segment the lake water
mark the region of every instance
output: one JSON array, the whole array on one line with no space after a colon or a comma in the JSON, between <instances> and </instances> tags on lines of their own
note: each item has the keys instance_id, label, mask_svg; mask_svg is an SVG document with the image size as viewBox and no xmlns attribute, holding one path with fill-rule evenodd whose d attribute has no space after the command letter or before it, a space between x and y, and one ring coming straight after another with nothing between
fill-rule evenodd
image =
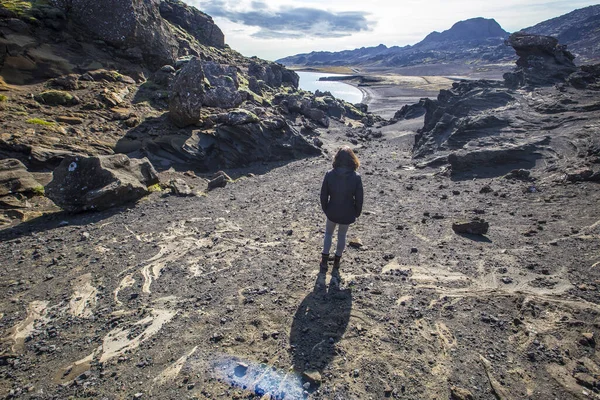
<instances>
[{"instance_id":1,"label":"lake water","mask_svg":"<svg viewBox=\"0 0 600 400\"><path fill-rule=\"evenodd\" d=\"M299 83L299 87L304 90L314 92L317 90L323 91L329 91L335 97L346 101L352 104L360 103L363 99L363 95L361 91L353 86L345 83L334 81L319 81L319 78L331 76L345 76L338 74L332 74L309 72L296 71L300 78Z\"/></svg>"}]
</instances>

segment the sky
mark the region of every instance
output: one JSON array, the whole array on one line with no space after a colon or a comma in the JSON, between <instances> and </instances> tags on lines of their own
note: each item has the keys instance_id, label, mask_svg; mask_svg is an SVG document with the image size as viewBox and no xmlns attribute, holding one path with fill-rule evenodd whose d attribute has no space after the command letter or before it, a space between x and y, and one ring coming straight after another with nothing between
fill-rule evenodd
<instances>
[{"instance_id":1,"label":"sky","mask_svg":"<svg viewBox=\"0 0 600 400\"><path fill-rule=\"evenodd\" d=\"M577 9L597 4L598 0L594 1L569 0L547 1L535 0L531 1L513 0L494 1L466 0L359 0L183 0L187 3L210 15L225 35L225 41L230 47L246 56L254 56L273 61L287 56L316 51L339 51L380 45L393 46L414 45L434 30L440 32L448 29L456 22L476 17L493 18L508 32L514 32Z\"/></svg>"}]
</instances>

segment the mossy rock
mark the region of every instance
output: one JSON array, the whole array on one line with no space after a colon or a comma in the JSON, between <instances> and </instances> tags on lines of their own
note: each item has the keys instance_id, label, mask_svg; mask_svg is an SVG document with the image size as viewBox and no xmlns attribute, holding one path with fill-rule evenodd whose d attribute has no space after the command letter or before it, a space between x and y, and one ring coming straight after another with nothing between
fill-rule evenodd
<instances>
[{"instance_id":1,"label":"mossy rock","mask_svg":"<svg viewBox=\"0 0 600 400\"><path fill-rule=\"evenodd\" d=\"M56 106L60 105L65 106L78 104L79 100L74 96L68 92L56 90L50 90L41 93L35 96L34 99L40 103L45 104L51 106Z\"/></svg>"},{"instance_id":2,"label":"mossy rock","mask_svg":"<svg viewBox=\"0 0 600 400\"><path fill-rule=\"evenodd\" d=\"M0 7L3 8L17 17L21 18L25 17L27 19L35 19L33 17L34 11L40 7L47 7L49 1L41 0L1 0Z\"/></svg>"},{"instance_id":3,"label":"mossy rock","mask_svg":"<svg viewBox=\"0 0 600 400\"><path fill-rule=\"evenodd\" d=\"M54 122L48 121L38 118L33 118L26 120L26 123L31 124L43 126L54 126L57 124Z\"/></svg>"}]
</instances>

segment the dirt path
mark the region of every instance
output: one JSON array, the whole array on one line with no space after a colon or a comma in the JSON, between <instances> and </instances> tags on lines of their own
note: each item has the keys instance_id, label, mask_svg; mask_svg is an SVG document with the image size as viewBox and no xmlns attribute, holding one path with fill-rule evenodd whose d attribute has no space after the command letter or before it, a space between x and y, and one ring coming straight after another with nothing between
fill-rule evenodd
<instances>
[{"instance_id":1,"label":"dirt path","mask_svg":"<svg viewBox=\"0 0 600 400\"><path fill-rule=\"evenodd\" d=\"M25 398L155 398L243 399L270 393L272 398L375 399L388 397L410 399L449 398L454 386L470 392L476 399L511 398L600 398L585 382L599 373L600 358L588 336L600 334L600 231L599 186L592 184L565 185L541 179L536 193L527 193L524 183L502 179L453 181L432 169L414 170L408 153L413 139L407 127L396 124L380 129L384 137L357 145L366 195L364 213L348 234L362 241L361 249L349 248L343 258L339 287L317 272L324 222L317 199L323 173L331 166L326 156L294 161L242 179L202 197L176 198L155 193L130 209L72 216L58 215L0 232L0 305L0 394ZM490 222L490 233L484 238L458 236L451 229L452 220L479 214ZM346 140L346 127L336 123L321 137L330 153ZM492 187L492 193L479 193L485 183ZM259 168L231 172L241 175Z\"/></svg>"}]
</instances>

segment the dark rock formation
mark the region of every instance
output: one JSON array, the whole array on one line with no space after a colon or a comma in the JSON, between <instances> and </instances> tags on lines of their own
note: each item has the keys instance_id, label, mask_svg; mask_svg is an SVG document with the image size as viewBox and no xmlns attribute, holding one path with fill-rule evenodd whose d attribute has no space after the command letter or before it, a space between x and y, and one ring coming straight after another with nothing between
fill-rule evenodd
<instances>
[{"instance_id":1,"label":"dark rock formation","mask_svg":"<svg viewBox=\"0 0 600 400\"><path fill-rule=\"evenodd\" d=\"M464 221L456 222L452 224L452 228L455 233L464 234L484 235L488 232L489 228L489 223L482 219L478 218L475 218L470 221Z\"/></svg>"},{"instance_id":2,"label":"dark rock formation","mask_svg":"<svg viewBox=\"0 0 600 400\"><path fill-rule=\"evenodd\" d=\"M169 182L169 186L174 194L181 197L189 197L195 195L193 191L190 187L184 180L180 178L175 178L177 179L173 179Z\"/></svg>"},{"instance_id":3,"label":"dark rock formation","mask_svg":"<svg viewBox=\"0 0 600 400\"><path fill-rule=\"evenodd\" d=\"M432 100L427 98L423 98L417 103L409 105L405 105L393 115L393 120L406 120L416 118L423 116L426 112L427 108L426 103Z\"/></svg>"},{"instance_id":4,"label":"dark rock formation","mask_svg":"<svg viewBox=\"0 0 600 400\"><path fill-rule=\"evenodd\" d=\"M588 164L599 161L600 143L596 135L589 133L597 119L596 113L600 108L594 90L598 89L600 75L598 66L587 66L577 69L572 62L573 57L552 38L518 33L510 36L509 43L514 46L520 56L515 73L506 74L506 83L487 81L465 81L454 83L450 90L441 90L436 100L427 100L422 104L426 110L424 125L415 137L413 152L414 158L425 158L432 155L423 165L434 166L446 161L450 165L452 176L457 178L486 177L502 176L517 168L526 173L543 159L546 165L555 164L549 170L577 170L593 170ZM567 180L578 181L584 175L565 172ZM569 122L574 118L580 121L588 121L583 128ZM530 92L512 89L524 87ZM576 155L576 160L566 161ZM420 104L412 106L418 109Z\"/></svg>"},{"instance_id":5,"label":"dark rock formation","mask_svg":"<svg viewBox=\"0 0 600 400\"><path fill-rule=\"evenodd\" d=\"M89 210L101 210L137 200L149 193L147 186L158 183L158 177L154 168L147 159L131 159L125 155L119 155L83 158L74 156L66 157L53 173L53 179L46 187L46 195L64 210L71 212L77 212Z\"/></svg>"},{"instance_id":6,"label":"dark rock formation","mask_svg":"<svg viewBox=\"0 0 600 400\"><path fill-rule=\"evenodd\" d=\"M159 8L160 0L135 1L107 0L101 2L94 0L54 0L55 4L62 8L66 12L67 17L101 40L127 52L140 53L145 62L157 68L165 64L173 63L178 56L178 44L170 28L160 16Z\"/></svg>"},{"instance_id":7,"label":"dark rock formation","mask_svg":"<svg viewBox=\"0 0 600 400\"><path fill-rule=\"evenodd\" d=\"M567 82L572 86L578 89L600 90L600 64L596 64L592 65L582 65L577 71L572 74L567 78Z\"/></svg>"},{"instance_id":8,"label":"dark rock formation","mask_svg":"<svg viewBox=\"0 0 600 400\"><path fill-rule=\"evenodd\" d=\"M233 108L241 104L244 98L238 89L239 85L236 67L209 62L202 63L199 59L194 57L185 65L177 76L173 84L170 98L169 115L174 124L180 127L196 124L200 121L200 111L202 107Z\"/></svg>"},{"instance_id":9,"label":"dark rock formation","mask_svg":"<svg viewBox=\"0 0 600 400\"><path fill-rule=\"evenodd\" d=\"M194 57L183 67L173 85L169 101L169 116L171 121L178 127L183 127L195 124L200 121L200 113L203 103L206 83L201 61Z\"/></svg>"},{"instance_id":10,"label":"dark rock formation","mask_svg":"<svg viewBox=\"0 0 600 400\"><path fill-rule=\"evenodd\" d=\"M493 112L496 108L505 106L514 99L503 87L501 83L490 81L464 81L458 83L454 83L451 90L441 90L436 100L423 102L426 112L424 126L415 137L414 156L421 157L441 149L459 149L470 140L482 135L482 131L493 131L488 134L510 124Z\"/></svg>"},{"instance_id":11,"label":"dark rock formation","mask_svg":"<svg viewBox=\"0 0 600 400\"><path fill-rule=\"evenodd\" d=\"M566 46L558 45L558 40L552 37L526 34L522 32L512 33L507 42L507 43L514 48L519 58L517 61L517 66L516 71L504 74L505 81L508 87L515 88L527 85L535 86L546 85L550 85L560 82L564 82L569 75L576 71L577 68L573 62L574 56L566 50Z\"/></svg>"},{"instance_id":12,"label":"dark rock formation","mask_svg":"<svg viewBox=\"0 0 600 400\"><path fill-rule=\"evenodd\" d=\"M160 2L160 13L162 17L171 23L178 26L185 31L189 33L197 39L201 44L221 48L225 46L224 36L219 27L215 24L210 16L178 0L164 0Z\"/></svg>"},{"instance_id":13,"label":"dark rock formation","mask_svg":"<svg viewBox=\"0 0 600 400\"><path fill-rule=\"evenodd\" d=\"M212 62L204 62L202 66L205 78L208 80L209 85L206 89L202 100L202 104L207 107L230 108L234 108L241 104L244 99L238 90L239 84L236 67L231 65L225 65Z\"/></svg>"},{"instance_id":14,"label":"dark rock formation","mask_svg":"<svg viewBox=\"0 0 600 400\"><path fill-rule=\"evenodd\" d=\"M41 189L42 185L28 172L24 164L15 159L0 159L0 197L20 193L27 194L31 194L35 191Z\"/></svg>"},{"instance_id":15,"label":"dark rock formation","mask_svg":"<svg viewBox=\"0 0 600 400\"><path fill-rule=\"evenodd\" d=\"M544 21L534 26L521 30L524 32L530 34L550 36L554 37L561 43L567 45L570 51L577 57L575 61L579 64L586 64L594 62L600 62L600 6L599 4L575 10L564 15Z\"/></svg>"},{"instance_id":16,"label":"dark rock formation","mask_svg":"<svg viewBox=\"0 0 600 400\"><path fill-rule=\"evenodd\" d=\"M287 69L281 65L277 64L269 64L254 62L253 60L248 67L248 75L254 78L258 81L261 81L265 84L271 87L279 87L284 83L289 83L294 88L298 89L299 76L293 71Z\"/></svg>"}]
</instances>

